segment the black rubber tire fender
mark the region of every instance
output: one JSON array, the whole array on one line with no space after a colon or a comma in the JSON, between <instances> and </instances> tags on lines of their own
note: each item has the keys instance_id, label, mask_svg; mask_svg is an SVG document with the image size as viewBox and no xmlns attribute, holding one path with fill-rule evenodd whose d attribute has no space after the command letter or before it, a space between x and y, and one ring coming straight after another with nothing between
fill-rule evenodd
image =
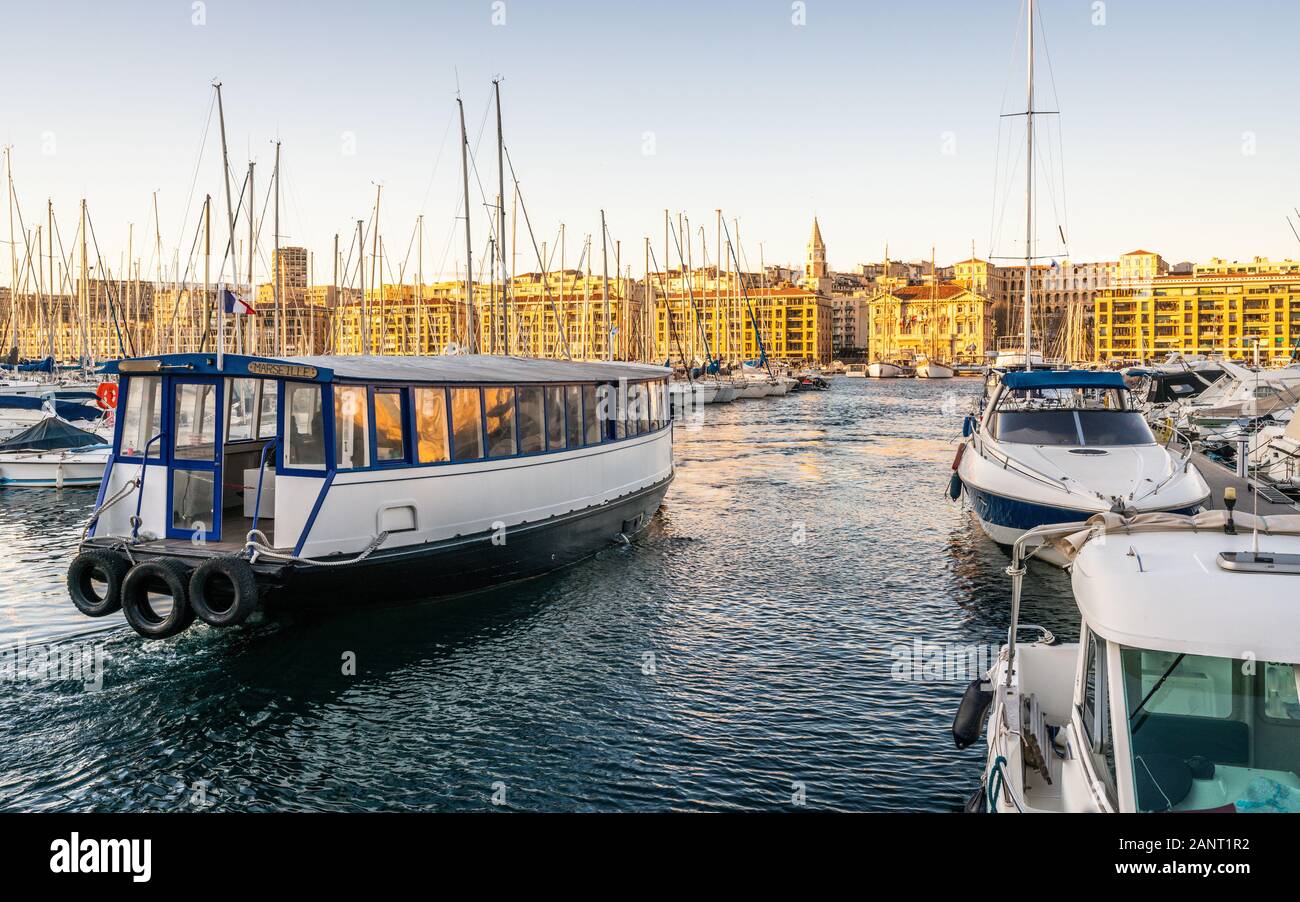
<instances>
[{"instance_id":1,"label":"black rubber tire fender","mask_svg":"<svg viewBox=\"0 0 1300 902\"><path fill-rule=\"evenodd\" d=\"M129 571L123 583L121 595L122 609L126 619L135 631L147 639L163 639L179 634L192 624L195 614L189 603L188 586L189 568L179 560L163 558L139 563ZM160 583L172 598L172 610L165 616L159 616L153 609L148 600L149 591Z\"/></svg>"},{"instance_id":2,"label":"black rubber tire fender","mask_svg":"<svg viewBox=\"0 0 1300 902\"><path fill-rule=\"evenodd\" d=\"M236 556L225 556L210 559L199 565L189 577L189 595L191 607L200 620L214 627L228 627L243 623L257 608L259 594L255 575L249 563L243 558ZM214 580L224 580L229 583L232 598L227 604L225 598L215 599L213 590Z\"/></svg>"},{"instance_id":3,"label":"black rubber tire fender","mask_svg":"<svg viewBox=\"0 0 1300 902\"><path fill-rule=\"evenodd\" d=\"M124 579L131 565L123 554L107 550L90 550L78 554L69 565L67 576L67 586L70 598L79 611L88 617L101 617L115 612L121 608L121 592ZM98 573L106 584L102 599L95 591L91 581Z\"/></svg>"}]
</instances>

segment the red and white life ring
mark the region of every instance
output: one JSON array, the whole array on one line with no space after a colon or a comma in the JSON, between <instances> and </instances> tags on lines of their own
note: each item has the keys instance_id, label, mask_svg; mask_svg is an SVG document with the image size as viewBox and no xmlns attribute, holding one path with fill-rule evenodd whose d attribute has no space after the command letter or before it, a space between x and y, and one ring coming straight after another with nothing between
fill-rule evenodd
<instances>
[{"instance_id":1,"label":"red and white life ring","mask_svg":"<svg viewBox=\"0 0 1300 902\"><path fill-rule=\"evenodd\" d=\"M96 402L98 407L102 410L108 411L116 408L118 400L118 384L111 382L103 382L99 384L96 393Z\"/></svg>"}]
</instances>

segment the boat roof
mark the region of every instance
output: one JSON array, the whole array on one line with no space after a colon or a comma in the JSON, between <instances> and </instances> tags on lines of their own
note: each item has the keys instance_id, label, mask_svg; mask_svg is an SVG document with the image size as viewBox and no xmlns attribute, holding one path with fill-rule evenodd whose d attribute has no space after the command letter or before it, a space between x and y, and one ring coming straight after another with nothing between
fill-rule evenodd
<instances>
[{"instance_id":1,"label":"boat roof","mask_svg":"<svg viewBox=\"0 0 1300 902\"><path fill-rule=\"evenodd\" d=\"M109 373L142 374L181 371L201 375L257 376L323 382L336 381L462 383L594 382L662 378L671 375L671 369L655 365L609 361L572 361L492 355L388 356L327 356L265 357L225 354L221 369L217 368L216 354L172 354L115 361L105 364L104 371Z\"/></svg>"},{"instance_id":2,"label":"boat roof","mask_svg":"<svg viewBox=\"0 0 1300 902\"><path fill-rule=\"evenodd\" d=\"M1113 371L1071 370L1034 370L1032 371L1009 371L1002 376L1001 381L1006 387L1014 389L1081 388L1128 388L1121 373Z\"/></svg>"},{"instance_id":3,"label":"boat roof","mask_svg":"<svg viewBox=\"0 0 1300 902\"><path fill-rule=\"evenodd\" d=\"M1220 552L1250 552L1254 544L1253 529L1258 523L1260 553L1300 554L1300 515L1257 517L1238 511L1234 516L1236 535L1223 532L1229 512L1217 509L1193 516L1154 513L1126 519L1114 513L1092 518L1090 530L1068 537L1063 546L1073 558L1072 581L1075 598L1088 625L1103 637L1129 647L1239 659L1247 658L1282 663L1300 663L1300 574L1227 570L1219 565Z\"/></svg>"}]
</instances>

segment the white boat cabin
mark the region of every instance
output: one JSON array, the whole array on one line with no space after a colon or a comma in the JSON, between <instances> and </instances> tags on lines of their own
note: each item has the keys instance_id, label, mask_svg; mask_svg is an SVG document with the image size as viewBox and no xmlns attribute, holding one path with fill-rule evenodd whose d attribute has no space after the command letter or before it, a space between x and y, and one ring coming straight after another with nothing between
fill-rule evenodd
<instances>
[{"instance_id":1,"label":"white boat cabin","mask_svg":"<svg viewBox=\"0 0 1300 902\"><path fill-rule=\"evenodd\" d=\"M623 363L584 363L487 356L266 358L225 355L219 370L215 355L187 354L125 360L107 367L122 376L113 456L100 489L99 505L121 492L130 496L104 510L92 534L240 549L253 528L262 532L274 547L308 557L357 551L380 533L390 534L385 547L431 542L542 519L604 503L672 477L671 420L665 368Z\"/></svg>"}]
</instances>

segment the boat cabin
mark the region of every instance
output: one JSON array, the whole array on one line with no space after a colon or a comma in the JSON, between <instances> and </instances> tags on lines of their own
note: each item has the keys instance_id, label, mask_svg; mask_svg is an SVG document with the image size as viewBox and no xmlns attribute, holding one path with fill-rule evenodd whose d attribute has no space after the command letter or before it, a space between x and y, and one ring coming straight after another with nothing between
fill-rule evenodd
<instances>
[{"instance_id":1,"label":"boat cabin","mask_svg":"<svg viewBox=\"0 0 1300 902\"><path fill-rule=\"evenodd\" d=\"M268 358L233 355L182 354L121 360L105 368L121 376L112 458L101 487L99 505L121 493L130 496L102 511L93 536L121 536L230 553L257 529L271 546L305 556L354 551L380 533L391 535L388 546L432 541L487 530L496 520L530 522L589 506L671 474L671 425L665 368L621 363L582 363L485 356Z\"/></svg>"}]
</instances>

